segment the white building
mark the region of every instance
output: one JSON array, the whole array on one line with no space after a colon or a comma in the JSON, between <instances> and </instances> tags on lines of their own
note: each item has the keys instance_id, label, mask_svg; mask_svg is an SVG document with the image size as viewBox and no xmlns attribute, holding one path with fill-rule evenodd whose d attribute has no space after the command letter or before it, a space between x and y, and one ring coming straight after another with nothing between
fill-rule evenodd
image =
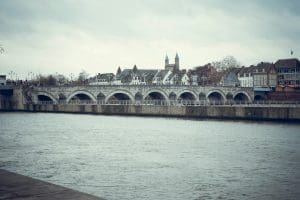
<instances>
[{"instance_id":1,"label":"white building","mask_svg":"<svg viewBox=\"0 0 300 200\"><path fill-rule=\"evenodd\" d=\"M108 85L112 84L115 75L112 73L106 73L100 74L100 73L90 81L89 85Z\"/></svg>"},{"instance_id":2,"label":"white building","mask_svg":"<svg viewBox=\"0 0 300 200\"><path fill-rule=\"evenodd\" d=\"M190 85L190 79L187 74L188 73L182 72L178 72L180 73L172 73L170 77L170 85Z\"/></svg>"},{"instance_id":3,"label":"white building","mask_svg":"<svg viewBox=\"0 0 300 200\"><path fill-rule=\"evenodd\" d=\"M256 66L252 66L248 67L245 67L241 69L238 73L238 79L240 82L240 86L243 87L253 87L254 82L253 75L253 71L255 67Z\"/></svg>"},{"instance_id":4,"label":"white building","mask_svg":"<svg viewBox=\"0 0 300 200\"><path fill-rule=\"evenodd\" d=\"M170 83L170 77L172 73L170 70L159 70L155 75L153 78L153 79L152 83L156 85L169 85Z\"/></svg>"}]
</instances>

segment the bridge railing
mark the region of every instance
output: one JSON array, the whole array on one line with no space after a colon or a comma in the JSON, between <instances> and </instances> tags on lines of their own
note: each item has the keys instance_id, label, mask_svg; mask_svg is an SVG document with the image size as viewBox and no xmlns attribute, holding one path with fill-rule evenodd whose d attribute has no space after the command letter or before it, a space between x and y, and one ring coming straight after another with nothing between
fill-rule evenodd
<instances>
[{"instance_id":1,"label":"bridge railing","mask_svg":"<svg viewBox=\"0 0 300 200\"><path fill-rule=\"evenodd\" d=\"M70 104L81 105L96 104L98 103L92 100L71 100L67 103L66 101L66 104Z\"/></svg>"},{"instance_id":2,"label":"bridge railing","mask_svg":"<svg viewBox=\"0 0 300 200\"><path fill-rule=\"evenodd\" d=\"M300 101L256 101L252 102L246 101L240 101L228 100L224 101L212 100L167 100L169 101L163 100L138 100L134 101L130 100L111 100L107 101L103 100L94 101L90 100L71 100L68 102L64 101L66 100L62 100L57 102L49 101L37 101L36 105L37 104L43 105L54 104L60 104L65 105L63 104L80 105L143 105L166 106L217 106L221 105L232 106L268 106L266 105L273 106L288 106L292 105L296 106L300 106ZM28 104L32 104L34 102L27 102Z\"/></svg>"},{"instance_id":3,"label":"bridge railing","mask_svg":"<svg viewBox=\"0 0 300 200\"><path fill-rule=\"evenodd\" d=\"M37 104L42 105L55 104L53 101L37 101ZM27 104L31 104L34 102L31 102Z\"/></svg>"}]
</instances>

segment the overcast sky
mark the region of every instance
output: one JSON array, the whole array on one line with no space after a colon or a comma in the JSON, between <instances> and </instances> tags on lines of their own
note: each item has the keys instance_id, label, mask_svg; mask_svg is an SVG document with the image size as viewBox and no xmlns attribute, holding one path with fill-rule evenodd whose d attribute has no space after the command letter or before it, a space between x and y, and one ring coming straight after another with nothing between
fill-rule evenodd
<instances>
[{"instance_id":1,"label":"overcast sky","mask_svg":"<svg viewBox=\"0 0 300 200\"><path fill-rule=\"evenodd\" d=\"M244 65L256 64L261 61L276 61L276 59L290 57L290 50L294 50L294 57L300 57L300 0L294 0L169 0L84 0L80 1L72 0L0 0L0 43L5 49L4 54L0 55L0 74L6 74L11 70L23 75L31 72L47 74L52 73L62 73L68 76L71 73L78 74L83 68L91 75L101 72L116 72L118 66L130 68L135 64L140 68L163 68L166 52L172 63L177 51L180 57L181 68L188 68L221 59L227 55L232 55Z\"/></svg>"}]
</instances>

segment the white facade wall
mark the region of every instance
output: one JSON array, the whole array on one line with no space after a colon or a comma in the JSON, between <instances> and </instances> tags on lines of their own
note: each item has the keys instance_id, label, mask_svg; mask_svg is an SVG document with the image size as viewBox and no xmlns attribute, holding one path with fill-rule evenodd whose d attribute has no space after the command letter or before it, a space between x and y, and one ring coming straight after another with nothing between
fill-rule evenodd
<instances>
[{"instance_id":1,"label":"white facade wall","mask_svg":"<svg viewBox=\"0 0 300 200\"><path fill-rule=\"evenodd\" d=\"M133 76L132 81L131 79L130 85L141 85L141 81L142 82L139 78L138 76Z\"/></svg>"},{"instance_id":2,"label":"white facade wall","mask_svg":"<svg viewBox=\"0 0 300 200\"><path fill-rule=\"evenodd\" d=\"M183 85L190 85L190 80L187 74L185 74L182 76L181 83Z\"/></svg>"},{"instance_id":3,"label":"white facade wall","mask_svg":"<svg viewBox=\"0 0 300 200\"><path fill-rule=\"evenodd\" d=\"M254 77L254 86L257 87L268 87L268 79L267 74L255 74Z\"/></svg>"},{"instance_id":4,"label":"white facade wall","mask_svg":"<svg viewBox=\"0 0 300 200\"><path fill-rule=\"evenodd\" d=\"M243 87L253 87L253 76L250 76L246 77L238 77L238 79L240 82L240 86Z\"/></svg>"},{"instance_id":5,"label":"white facade wall","mask_svg":"<svg viewBox=\"0 0 300 200\"><path fill-rule=\"evenodd\" d=\"M113 80L112 83L114 85L123 85L121 81L122 80Z\"/></svg>"},{"instance_id":6,"label":"white facade wall","mask_svg":"<svg viewBox=\"0 0 300 200\"><path fill-rule=\"evenodd\" d=\"M274 87L278 86L277 85L277 74L269 74L269 86Z\"/></svg>"},{"instance_id":7,"label":"white facade wall","mask_svg":"<svg viewBox=\"0 0 300 200\"><path fill-rule=\"evenodd\" d=\"M169 78L172 73L171 71L168 71L166 75L164 77L160 77L156 75L158 74L159 74L160 71L156 72L158 73L154 76L152 83L158 85L169 85L170 83L170 82Z\"/></svg>"},{"instance_id":8,"label":"white facade wall","mask_svg":"<svg viewBox=\"0 0 300 200\"><path fill-rule=\"evenodd\" d=\"M172 73L173 72L169 71L168 72L163 79L162 83L164 84L162 85L166 85L170 84L169 79L169 78Z\"/></svg>"}]
</instances>

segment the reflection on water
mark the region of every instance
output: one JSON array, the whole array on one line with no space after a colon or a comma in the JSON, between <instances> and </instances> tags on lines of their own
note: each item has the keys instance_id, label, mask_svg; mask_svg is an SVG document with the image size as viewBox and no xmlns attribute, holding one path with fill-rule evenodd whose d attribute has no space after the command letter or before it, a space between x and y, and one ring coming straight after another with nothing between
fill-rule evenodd
<instances>
[{"instance_id":1,"label":"reflection on water","mask_svg":"<svg viewBox=\"0 0 300 200\"><path fill-rule=\"evenodd\" d=\"M205 121L158 118L83 115L30 113L0 113L0 167L6 169L109 199L219 199L300 199L300 126L293 124L263 123L228 121Z\"/></svg>"}]
</instances>

